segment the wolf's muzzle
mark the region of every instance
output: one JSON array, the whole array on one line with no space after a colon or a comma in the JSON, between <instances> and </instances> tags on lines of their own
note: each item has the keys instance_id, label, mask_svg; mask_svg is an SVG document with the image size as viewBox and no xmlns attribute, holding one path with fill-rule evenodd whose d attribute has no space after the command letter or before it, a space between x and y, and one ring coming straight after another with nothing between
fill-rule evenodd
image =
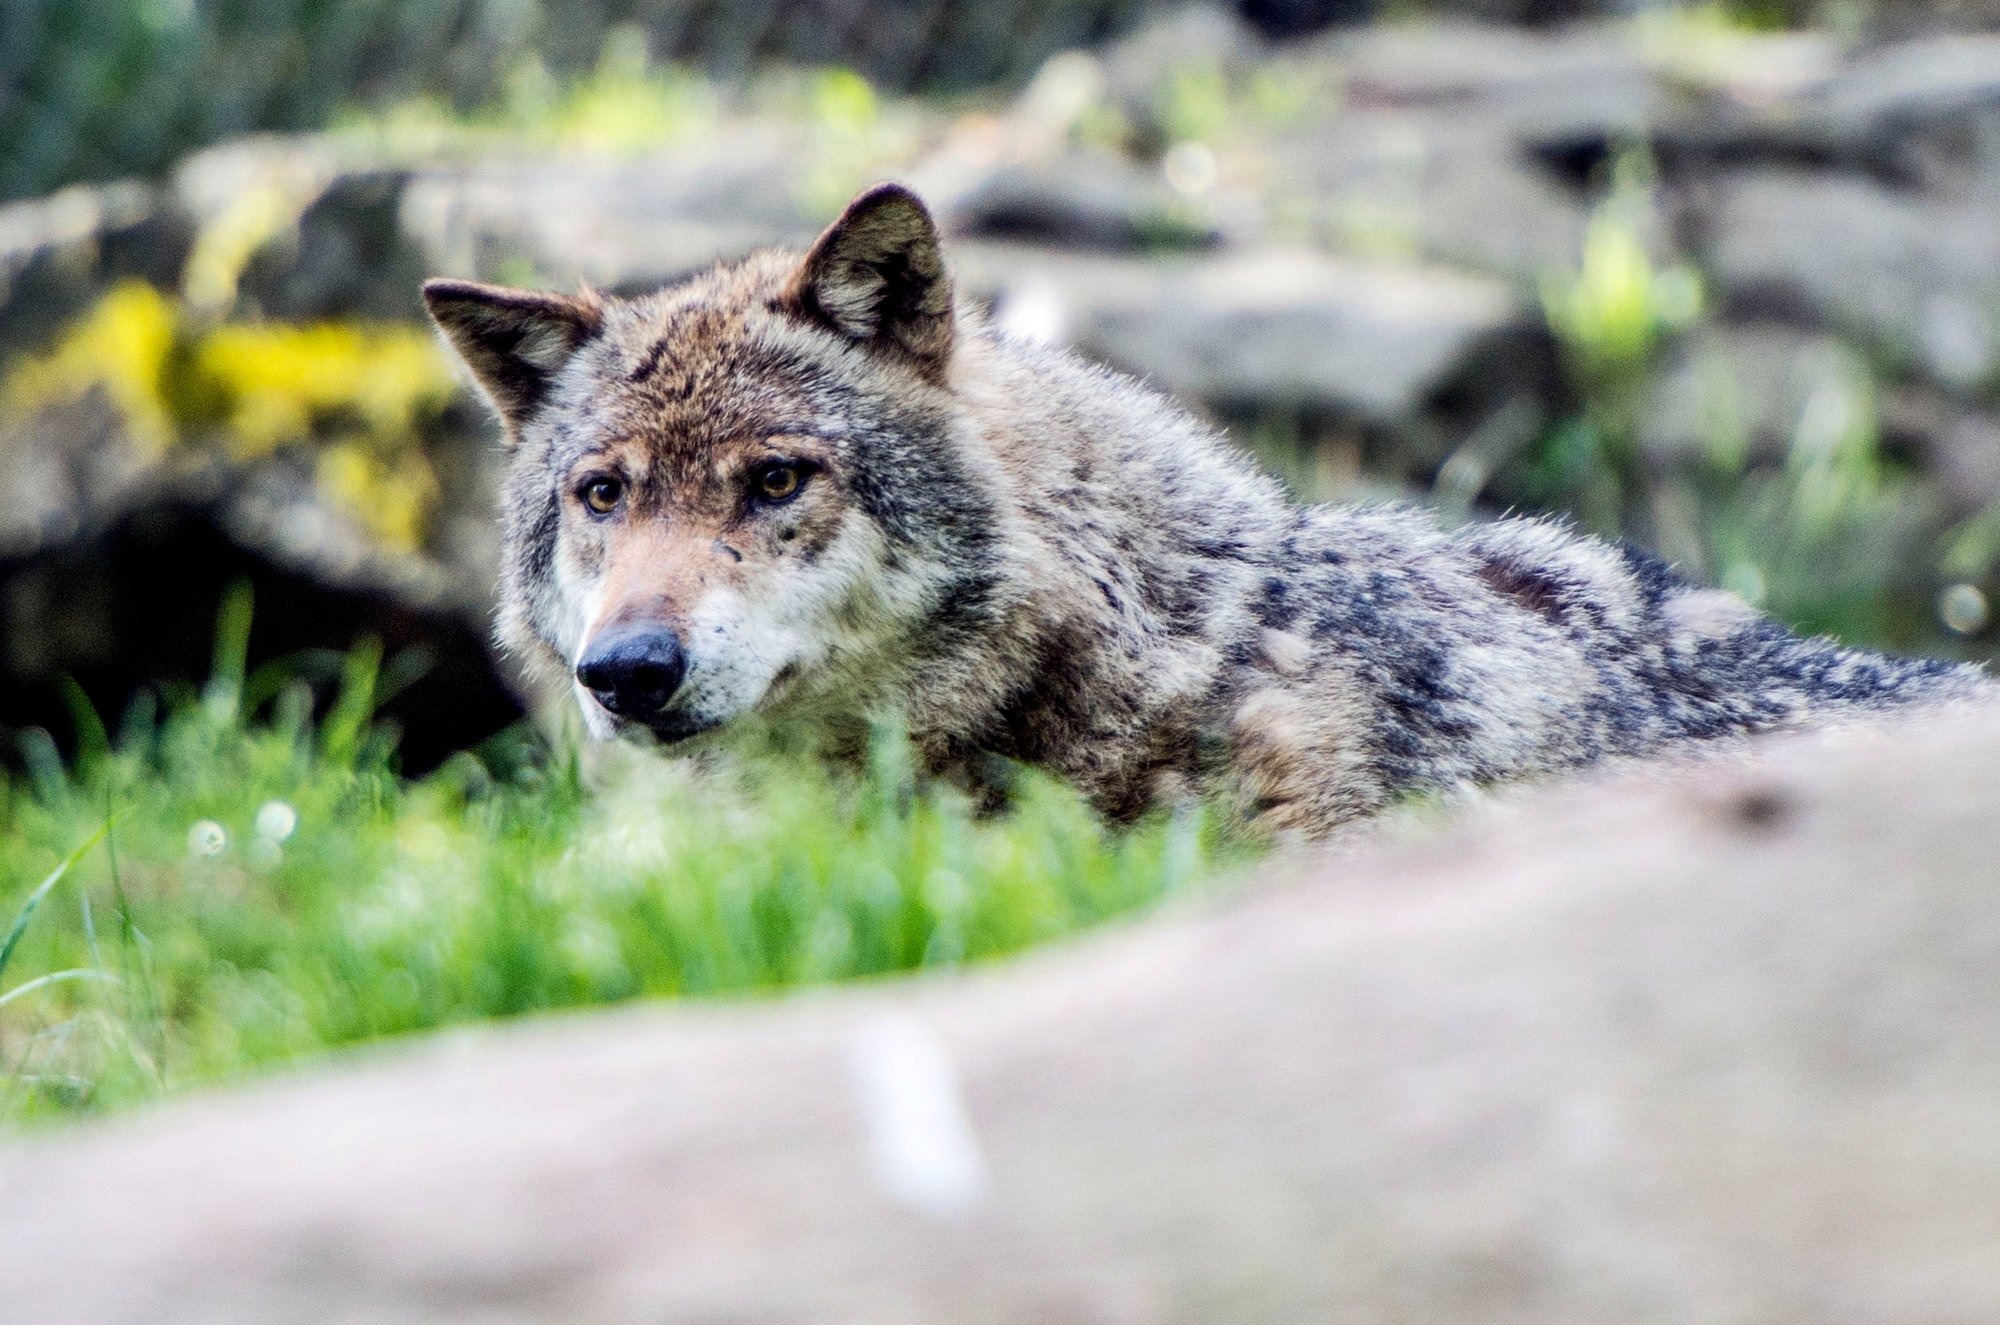
<instances>
[{"instance_id":1,"label":"wolf's muzzle","mask_svg":"<svg viewBox=\"0 0 2000 1325\"><path fill-rule=\"evenodd\" d=\"M687 671L686 653L678 637L669 630L653 626L622 631L595 641L576 667L576 679L612 714L639 722L654 719L665 709L679 689Z\"/></svg>"}]
</instances>

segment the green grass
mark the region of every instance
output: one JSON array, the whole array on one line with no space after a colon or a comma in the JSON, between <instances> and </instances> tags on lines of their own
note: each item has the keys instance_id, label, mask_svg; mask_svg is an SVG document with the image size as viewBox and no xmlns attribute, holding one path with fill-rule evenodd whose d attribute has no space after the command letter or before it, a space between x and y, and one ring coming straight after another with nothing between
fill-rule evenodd
<instances>
[{"instance_id":1,"label":"green grass","mask_svg":"<svg viewBox=\"0 0 2000 1325\"><path fill-rule=\"evenodd\" d=\"M1571 411L1491 475L1489 495L1526 509L1565 512L1593 534L1627 537L1663 555L1693 579L1730 589L1795 630L1873 649L1990 658L1987 591L2000 563L2000 506L1949 523L1942 499L1887 443L1881 405L1896 370L1857 351L1800 362L1814 383L1779 456L1754 454L1732 364L1709 364L1697 455L1645 456L1640 438L1656 381L1676 340L1703 328L1707 302L1700 274L1659 238L1648 243L1656 166L1645 153L1630 149L1613 156L1574 271L1550 273L1541 288L1544 316L1557 343L1573 397ZM1693 22L1718 24L1720 11L1702 10Z\"/></svg>"},{"instance_id":2,"label":"green grass","mask_svg":"<svg viewBox=\"0 0 2000 1325\"><path fill-rule=\"evenodd\" d=\"M340 700L315 723L307 693L279 672L245 678L239 663L248 611L226 619L216 676L202 693L171 698L159 719L137 710L114 736L81 709L82 752L66 765L45 741L30 744L27 773L0 784L0 936L0 1045L0 1117L12 1123L106 1110L305 1059L332 1048L464 1022L646 997L757 991L959 963L1026 947L1156 902L1242 856L1203 814L1164 818L1112 833L1073 792L1025 773L1010 811L981 818L955 793L917 785L899 742L885 737L867 776L842 780L796 761L742 756L711 767L628 752L584 773L578 757L517 732L416 782L394 773L390 737L369 724L379 669L365 649L352 657Z\"/></svg>"},{"instance_id":3,"label":"green grass","mask_svg":"<svg viewBox=\"0 0 2000 1325\"><path fill-rule=\"evenodd\" d=\"M643 29L623 24L608 31L597 67L588 73L558 77L531 56L514 68L493 100L465 110L440 95L421 95L383 105L353 108L333 118L332 131L375 157L392 161L529 149L610 157L639 157L695 147L753 122L788 135L797 164L792 198L806 215L833 214L863 185L897 170L921 144L929 121L958 103L933 99L927 108L906 97L883 96L861 75L845 68L766 68L736 82L721 81L691 66L653 61Z\"/></svg>"}]
</instances>

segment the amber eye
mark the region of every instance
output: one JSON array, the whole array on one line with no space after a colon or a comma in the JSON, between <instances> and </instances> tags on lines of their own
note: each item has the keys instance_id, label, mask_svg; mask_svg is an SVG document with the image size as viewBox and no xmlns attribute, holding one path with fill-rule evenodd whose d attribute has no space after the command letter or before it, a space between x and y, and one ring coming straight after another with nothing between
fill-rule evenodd
<instances>
[{"instance_id":1,"label":"amber eye","mask_svg":"<svg viewBox=\"0 0 2000 1325\"><path fill-rule=\"evenodd\" d=\"M781 462L764 465L755 471L752 477L753 489L757 497L765 501L774 503L786 501L796 494L804 479L799 465Z\"/></svg>"},{"instance_id":2,"label":"amber eye","mask_svg":"<svg viewBox=\"0 0 2000 1325\"><path fill-rule=\"evenodd\" d=\"M609 476L597 476L586 481L578 490L580 499L589 511L598 515L608 515L616 509L623 497L624 485L619 479Z\"/></svg>"}]
</instances>

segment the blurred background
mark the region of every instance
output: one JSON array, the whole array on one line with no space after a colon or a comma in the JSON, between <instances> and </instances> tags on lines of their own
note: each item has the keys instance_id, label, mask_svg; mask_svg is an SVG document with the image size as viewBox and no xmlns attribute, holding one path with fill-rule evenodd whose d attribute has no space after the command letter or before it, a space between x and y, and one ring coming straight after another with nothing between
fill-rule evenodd
<instances>
[{"instance_id":1,"label":"blurred background","mask_svg":"<svg viewBox=\"0 0 2000 1325\"><path fill-rule=\"evenodd\" d=\"M713 769L537 740L491 632L498 439L420 310L426 275L636 291L763 245L808 242L861 185L897 177L932 201L960 284L1017 334L1068 344L1179 394L1311 499L1422 501L1454 520L1533 510L1643 543L1798 627L1874 647L1977 659L2000 645L2000 0L751 0L0 0L0 1299L25 1319L611 1319L616 1294L687 1293L649 1318L749 1320L797 1285L820 1319L914 1319L935 1290L941 1319L1994 1320L1996 1064L1993 728L1810 748L1687 795L1628 787L1447 837L1437 805L1399 806L1413 841L1346 856L1293 894L1218 813L1177 812L1113 833L1068 789L1024 774L1004 815L920 784L893 732L851 786L784 760ZM684 1023L557 1026L506 1059L450 1039L395 1078L355 1061L270 1097L43 1145L10 1130L147 1103L386 1038L551 1009L732 994L757 1002ZM783 1007L778 990L991 960L1181 898L1222 897L1259 871L1238 912L1200 912L1014 973ZM995 1156L986 1221L947 1228L896 1169L944 1171L944 1201L981 1200L981 1153Z\"/></svg>"},{"instance_id":2,"label":"blurred background","mask_svg":"<svg viewBox=\"0 0 2000 1325\"><path fill-rule=\"evenodd\" d=\"M66 748L130 707L208 676L221 603L246 582L257 606L251 655L333 681L357 640L379 639L406 770L422 771L516 720L521 702L485 646L493 564L494 433L422 320L416 289L425 275L638 290L764 244L807 241L859 185L894 176L925 192L949 230L958 281L1018 333L1066 342L1181 394L1313 498L1423 500L1459 517L1537 509L1640 541L1800 627L1897 650L1991 657L2000 522L2000 35L1994 0L1760 0L1693 6L1590 0L783 0L730 6L669 0L0 0L0 727Z\"/></svg>"}]
</instances>

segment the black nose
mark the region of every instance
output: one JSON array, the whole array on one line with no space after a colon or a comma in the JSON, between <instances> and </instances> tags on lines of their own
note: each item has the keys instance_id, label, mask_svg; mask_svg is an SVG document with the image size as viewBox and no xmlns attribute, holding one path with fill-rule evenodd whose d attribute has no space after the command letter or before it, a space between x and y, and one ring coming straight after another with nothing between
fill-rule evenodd
<instances>
[{"instance_id":1,"label":"black nose","mask_svg":"<svg viewBox=\"0 0 2000 1325\"><path fill-rule=\"evenodd\" d=\"M686 673L685 653L677 636L670 631L656 627L621 632L594 642L575 670L577 678L607 710L624 718L641 719L653 717L663 710L679 688Z\"/></svg>"}]
</instances>

